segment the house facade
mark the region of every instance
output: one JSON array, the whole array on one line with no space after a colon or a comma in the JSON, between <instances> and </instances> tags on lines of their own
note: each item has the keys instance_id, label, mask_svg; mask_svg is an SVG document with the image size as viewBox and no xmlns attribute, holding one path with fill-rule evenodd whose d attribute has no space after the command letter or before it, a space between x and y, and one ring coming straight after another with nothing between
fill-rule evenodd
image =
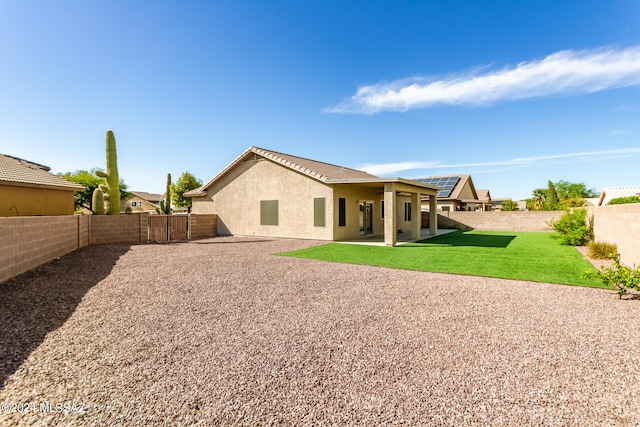
<instances>
[{"instance_id":1,"label":"house facade","mask_svg":"<svg viewBox=\"0 0 640 427\"><path fill-rule=\"evenodd\" d=\"M623 187L604 187L597 202L597 206L603 206L608 204L612 199L624 197L636 196L640 196L640 186L627 186Z\"/></svg>"},{"instance_id":2,"label":"house facade","mask_svg":"<svg viewBox=\"0 0 640 427\"><path fill-rule=\"evenodd\" d=\"M407 231L411 230L412 236L420 237L420 196L436 195L438 187L400 178L380 178L362 171L280 153L251 146L213 179L198 189L185 193L186 197L192 197L192 213L218 214L218 235L233 235L281 237L326 240L347 240L371 236L381 236L388 245L396 245L398 230Z\"/></svg>"},{"instance_id":3,"label":"house facade","mask_svg":"<svg viewBox=\"0 0 640 427\"><path fill-rule=\"evenodd\" d=\"M21 216L43 216L74 215L74 192L85 190L83 186L66 180L59 176L50 173L50 168L46 166L15 157L0 154L0 217Z\"/></svg>"},{"instance_id":4,"label":"house facade","mask_svg":"<svg viewBox=\"0 0 640 427\"><path fill-rule=\"evenodd\" d=\"M489 190L476 190L472 179L470 175L449 175L445 176L433 176L415 179L418 182L434 185L442 188L437 195L437 209L440 211L484 211L492 209L492 202ZM423 210L429 210L429 200L423 198Z\"/></svg>"},{"instance_id":5,"label":"house facade","mask_svg":"<svg viewBox=\"0 0 640 427\"><path fill-rule=\"evenodd\" d=\"M147 192L131 191L126 201L124 208L128 212L141 212L156 213L158 208L160 210L160 201L164 199L164 195L148 193Z\"/></svg>"}]
</instances>

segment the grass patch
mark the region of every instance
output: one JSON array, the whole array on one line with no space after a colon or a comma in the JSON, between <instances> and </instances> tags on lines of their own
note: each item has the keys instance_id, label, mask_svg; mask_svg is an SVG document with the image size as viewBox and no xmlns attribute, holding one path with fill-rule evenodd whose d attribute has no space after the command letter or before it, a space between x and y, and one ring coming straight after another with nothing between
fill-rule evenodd
<instances>
[{"instance_id":1,"label":"grass patch","mask_svg":"<svg viewBox=\"0 0 640 427\"><path fill-rule=\"evenodd\" d=\"M594 268L574 247L560 245L557 239L552 238L553 233L457 231L430 239L394 247L355 245L335 243L279 254L285 256L315 259L336 262L389 267L402 269L511 279L605 288L600 280L582 277L585 271Z\"/></svg>"}]
</instances>

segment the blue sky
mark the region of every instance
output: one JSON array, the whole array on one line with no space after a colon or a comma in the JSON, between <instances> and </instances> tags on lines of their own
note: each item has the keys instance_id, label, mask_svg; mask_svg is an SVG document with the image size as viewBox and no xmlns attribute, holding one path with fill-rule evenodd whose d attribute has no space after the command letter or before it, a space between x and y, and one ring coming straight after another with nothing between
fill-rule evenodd
<instances>
[{"instance_id":1,"label":"blue sky","mask_svg":"<svg viewBox=\"0 0 640 427\"><path fill-rule=\"evenodd\" d=\"M117 138L119 173L131 190L163 193L168 171L176 178L186 170L206 182L251 145L368 171L381 176L419 177L459 173L471 174L477 189L489 189L493 197L525 198L551 180L582 182L598 191L607 186L640 185L640 1L576 1L240 1L70 1L0 0L0 152L48 165L54 173L105 166L104 135L111 128Z\"/></svg>"}]
</instances>

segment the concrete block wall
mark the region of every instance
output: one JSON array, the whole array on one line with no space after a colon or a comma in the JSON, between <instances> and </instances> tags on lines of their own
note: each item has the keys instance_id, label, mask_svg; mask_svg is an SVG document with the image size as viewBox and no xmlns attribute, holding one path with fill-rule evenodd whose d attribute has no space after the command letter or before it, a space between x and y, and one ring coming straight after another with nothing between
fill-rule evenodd
<instances>
[{"instance_id":1,"label":"concrete block wall","mask_svg":"<svg viewBox=\"0 0 640 427\"><path fill-rule=\"evenodd\" d=\"M0 282L13 277L79 248L78 232L81 222L77 216L50 216L48 217L32 217L0 218Z\"/></svg>"},{"instance_id":2,"label":"concrete block wall","mask_svg":"<svg viewBox=\"0 0 640 427\"><path fill-rule=\"evenodd\" d=\"M438 226L441 228L455 228L456 225L462 229L472 229L490 231L553 231L553 228L548 225L548 222L559 219L564 213L563 211L495 211L479 212L457 211L445 212L438 213Z\"/></svg>"},{"instance_id":3,"label":"concrete block wall","mask_svg":"<svg viewBox=\"0 0 640 427\"><path fill-rule=\"evenodd\" d=\"M640 202L635 204L611 205L596 207L591 208L590 213L593 219L594 233L594 241L599 242L616 243L621 263L630 266L640 267Z\"/></svg>"},{"instance_id":4,"label":"concrete block wall","mask_svg":"<svg viewBox=\"0 0 640 427\"><path fill-rule=\"evenodd\" d=\"M121 215L117 216L101 215L90 216L90 245L117 243L146 243L148 240L147 235L148 213L137 213L135 214Z\"/></svg>"},{"instance_id":5,"label":"concrete block wall","mask_svg":"<svg viewBox=\"0 0 640 427\"><path fill-rule=\"evenodd\" d=\"M190 239L196 239L209 237L213 237L217 235L217 214L190 214Z\"/></svg>"}]
</instances>

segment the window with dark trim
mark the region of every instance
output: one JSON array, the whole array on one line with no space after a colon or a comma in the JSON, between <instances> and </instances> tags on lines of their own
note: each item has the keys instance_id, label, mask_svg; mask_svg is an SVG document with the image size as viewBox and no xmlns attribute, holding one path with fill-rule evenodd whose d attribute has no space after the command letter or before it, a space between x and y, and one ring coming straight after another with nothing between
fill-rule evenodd
<instances>
[{"instance_id":1,"label":"window with dark trim","mask_svg":"<svg viewBox=\"0 0 640 427\"><path fill-rule=\"evenodd\" d=\"M411 203L409 202L405 202L404 205L404 220L407 221L411 221Z\"/></svg>"},{"instance_id":2,"label":"window with dark trim","mask_svg":"<svg viewBox=\"0 0 640 427\"><path fill-rule=\"evenodd\" d=\"M338 201L338 225L341 226L346 226L346 199L344 198L339 198Z\"/></svg>"},{"instance_id":3,"label":"window with dark trim","mask_svg":"<svg viewBox=\"0 0 640 427\"><path fill-rule=\"evenodd\" d=\"M314 198L314 227L325 227L325 198Z\"/></svg>"},{"instance_id":4,"label":"window with dark trim","mask_svg":"<svg viewBox=\"0 0 640 427\"><path fill-rule=\"evenodd\" d=\"M261 200L260 203L260 225L278 225L278 200Z\"/></svg>"},{"instance_id":5,"label":"window with dark trim","mask_svg":"<svg viewBox=\"0 0 640 427\"><path fill-rule=\"evenodd\" d=\"M384 200L382 200L381 203L381 218L384 219Z\"/></svg>"}]
</instances>

